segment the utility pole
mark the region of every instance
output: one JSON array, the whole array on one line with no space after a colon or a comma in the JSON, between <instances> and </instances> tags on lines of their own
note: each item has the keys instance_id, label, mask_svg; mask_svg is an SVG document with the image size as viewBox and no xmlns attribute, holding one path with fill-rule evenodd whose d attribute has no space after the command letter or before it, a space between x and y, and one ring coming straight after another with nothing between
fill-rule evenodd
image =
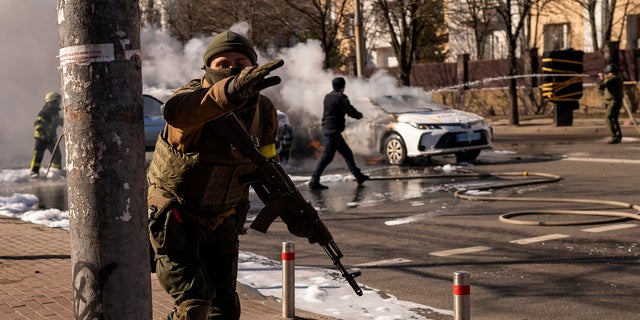
<instances>
[{"instance_id":1,"label":"utility pole","mask_svg":"<svg viewBox=\"0 0 640 320\"><path fill-rule=\"evenodd\" d=\"M355 0L354 17L354 30L355 36L356 58L356 67L357 77L362 78L364 70L364 50L363 29L362 16L360 2L359 0Z\"/></svg>"},{"instance_id":2,"label":"utility pole","mask_svg":"<svg viewBox=\"0 0 640 320\"><path fill-rule=\"evenodd\" d=\"M60 66L62 77L69 213L70 219L71 256L73 299L75 319L104 319L143 320L152 318L149 249L147 222L145 152L143 138L143 116L140 47L140 12L138 0L57 0L58 17L57 22L60 38Z\"/></svg>"}]
</instances>

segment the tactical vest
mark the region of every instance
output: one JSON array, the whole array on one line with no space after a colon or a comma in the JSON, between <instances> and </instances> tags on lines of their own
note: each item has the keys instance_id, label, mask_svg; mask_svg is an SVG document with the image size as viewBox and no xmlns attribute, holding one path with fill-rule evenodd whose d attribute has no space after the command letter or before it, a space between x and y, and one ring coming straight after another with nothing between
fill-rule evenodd
<instances>
[{"instance_id":1,"label":"tactical vest","mask_svg":"<svg viewBox=\"0 0 640 320\"><path fill-rule=\"evenodd\" d=\"M236 206L248 196L249 185L240 182L239 177L245 174L253 173L258 169L249 159L244 157L227 142L211 129L205 129L197 151L184 153L171 146L166 139L166 133L164 129L157 141L147 177L149 182L150 194L161 190L151 190L157 188L161 189L164 197L174 198L184 208L197 212L225 211Z\"/></svg>"}]
</instances>

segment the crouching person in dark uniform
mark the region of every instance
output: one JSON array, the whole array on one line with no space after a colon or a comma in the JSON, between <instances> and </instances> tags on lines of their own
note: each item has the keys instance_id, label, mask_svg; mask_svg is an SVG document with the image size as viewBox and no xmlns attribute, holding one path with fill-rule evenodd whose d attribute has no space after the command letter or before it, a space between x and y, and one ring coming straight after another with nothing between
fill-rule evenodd
<instances>
[{"instance_id":1,"label":"crouching person in dark uniform","mask_svg":"<svg viewBox=\"0 0 640 320\"><path fill-rule=\"evenodd\" d=\"M42 109L38 114L34 126L34 130L35 146L30 166L31 172L31 178L38 178L42 160L46 150L52 151L52 158L51 167L57 169L61 169L61 153L59 148L54 148L57 141L57 128L62 125L63 121L60 112L61 95L56 92L50 92L45 95L45 104Z\"/></svg>"},{"instance_id":2,"label":"crouching person in dark uniform","mask_svg":"<svg viewBox=\"0 0 640 320\"><path fill-rule=\"evenodd\" d=\"M175 320L240 319L240 303L236 290L239 244L238 235L242 233L249 206L249 185L240 183L238 176L256 171L257 167L214 130L211 122L233 111L254 138L261 153L268 158L276 157L275 141L277 132L276 109L272 101L258 92L263 89L278 84L280 77L265 77L284 63L279 59L258 67L256 53L251 43L241 35L231 32L224 32L213 38L203 56L205 73L201 79L194 80L176 91L165 104L164 115L167 123L157 142L148 173L149 190L148 194L150 238L155 258L154 266L159 282L175 301L175 308L165 319ZM312 230L295 233L300 236L311 236Z\"/></svg>"}]
</instances>

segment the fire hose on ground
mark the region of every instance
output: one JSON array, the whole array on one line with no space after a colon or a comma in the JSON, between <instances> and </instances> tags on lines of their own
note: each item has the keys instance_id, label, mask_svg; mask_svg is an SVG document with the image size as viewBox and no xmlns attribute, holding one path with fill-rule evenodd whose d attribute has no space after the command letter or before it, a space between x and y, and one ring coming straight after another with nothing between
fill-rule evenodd
<instances>
[{"instance_id":1,"label":"fire hose on ground","mask_svg":"<svg viewBox=\"0 0 640 320\"><path fill-rule=\"evenodd\" d=\"M536 197L498 197L466 193L473 190L459 190L454 193L455 198L473 201L500 201L529 202L568 203L598 205L635 210L635 213L606 210L531 210L507 212L499 216L499 220L504 223L531 226L568 226L613 223L631 219L640 220L640 205L623 202L603 200ZM483 174L470 172L459 174L437 175L410 175L402 177L372 177L371 180L411 179L444 179L467 178L481 178L498 177L515 178L522 177L526 179L515 180L512 182L492 184L472 189L476 192L528 185L556 182L562 180L560 176L553 174L523 171L525 172L491 173ZM609 217L604 219L559 221L548 221L516 220L511 218L528 215L546 215L544 214L561 215L579 215Z\"/></svg>"},{"instance_id":2,"label":"fire hose on ground","mask_svg":"<svg viewBox=\"0 0 640 320\"><path fill-rule=\"evenodd\" d=\"M544 197L501 197L466 194L467 190L460 190L453 193L456 198L475 201L504 201L527 202L549 202L602 205L627 209L632 209L637 212L633 213L607 210L530 210L510 212L500 215L499 220L505 223L532 226L567 226L611 223L625 221L631 219L640 220L640 206L625 202L589 199L550 198ZM502 184L498 186L492 185L476 188L477 191L533 184L556 182L562 178L556 175L543 173L526 172L493 174L496 176L510 176L537 177L542 179L530 181L519 181L512 183ZM587 220L553 221L513 220L514 217L529 215L538 215L540 214L579 215L610 217L606 219Z\"/></svg>"},{"instance_id":3,"label":"fire hose on ground","mask_svg":"<svg viewBox=\"0 0 640 320\"><path fill-rule=\"evenodd\" d=\"M623 100L623 105L635 129L638 133L640 133L640 129L633 116L633 113L627 102L627 100L625 97Z\"/></svg>"}]
</instances>

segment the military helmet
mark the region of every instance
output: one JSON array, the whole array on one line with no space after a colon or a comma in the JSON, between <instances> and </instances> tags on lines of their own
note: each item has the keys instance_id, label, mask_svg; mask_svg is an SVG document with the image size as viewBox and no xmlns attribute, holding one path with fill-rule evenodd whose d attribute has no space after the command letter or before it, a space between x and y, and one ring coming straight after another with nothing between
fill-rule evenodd
<instances>
[{"instance_id":1,"label":"military helmet","mask_svg":"<svg viewBox=\"0 0 640 320\"><path fill-rule=\"evenodd\" d=\"M203 61L206 67L209 65L209 60L215 55L225 52L238 52L247 56L253 65L257 65L257 54L251 42L243 36L237 33L230 31L225 31L214 37L208 45L203 56Z\"/></svg>"},{"instance_id":2,"label":"military helmet","mask_svg":"<svg viewBox=\"0 0 640 320\"><path fill-rule=\"evenodd\" d=\"M608 63L604 70L605 73L615 73L617 72L617 68L615 64L610 63L609 65Z\"/></svg>"},{"instance_id":3,"label":"military helmet","mask_svg":"<svg viewBox=\"0 0 640 320\"><path fill-rule=\"evenodd\" d=\"M51 102L57 100L61 100L61 95L57 92L50 92L45 95L45 102Z\"/></svg>"}]
</instances>

